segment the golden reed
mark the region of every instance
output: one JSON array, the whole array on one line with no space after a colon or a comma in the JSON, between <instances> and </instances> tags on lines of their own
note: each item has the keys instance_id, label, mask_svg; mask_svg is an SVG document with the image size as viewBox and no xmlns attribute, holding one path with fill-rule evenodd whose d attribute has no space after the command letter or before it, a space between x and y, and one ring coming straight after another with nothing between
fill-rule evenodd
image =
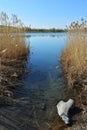
<instances>
[{"instance_id":1,"label":"golden reed","mask_svg":"<svg viewBox=\"0 0 87 130\"><path fill-rule=\"evenodd\" d=\"M0 15L0 57L1 59L5 58L12 59L17 59L23 56L27 55L28 49L27 47L26 49L25 41L24 37L21 37L20 33L25 31L25 29L24 24L20 21L22 20L18 19L16 15L12 15L12 16L10 19L5 12L1 12Z\"/></svg>"},{"instance_id":2,"label":"golden reed","mask_svg":"<svg viewBox=\"0 0 87 130\"><path fill-rule=\"evenodd\" d=\"M87 75L87 22L82 19L81 18L81 23L77 22L79 21L75 22L71 23L71 24L67 31L67 41L65 49L62 51L61 58L61 62L66 76L68 84L68 86L72 88L73 86L73 82L74 84L75 80L80 79L84 76Z\"/></svg>"}]
</instances>

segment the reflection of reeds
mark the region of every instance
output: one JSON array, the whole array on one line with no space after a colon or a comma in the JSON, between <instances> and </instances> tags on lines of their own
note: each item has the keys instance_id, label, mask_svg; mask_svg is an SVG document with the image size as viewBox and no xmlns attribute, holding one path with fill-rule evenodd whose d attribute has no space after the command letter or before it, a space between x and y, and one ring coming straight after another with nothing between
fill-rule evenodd
<instances>
[{"instance_id":1,"label":"reflection of reeds","mask_svg":"<svg viewBox=\"0 0 87 130\"><path fill-rule=\"evenodd\" d=\"M61 55L61 61L63 65L64 70L66 74L69 87L70 86L72 86L75 80L80 78L84 75L87 74L87 36L86 31L87 27L86 20L85 22L82 18L82 21L80 25L78 22L74 23L76 22L71 23L70 28L69 26L68 31L67 36L68 34L66 47L63 51Z\"/></svg>"},{"instance_id":2,"label":"reflection of reeds","mask_svg":"<svg viewBox=\"0 0 87 130\"><path fill-rule=\"evenodd\" d=\"M11 21L8 17L6 13L2 12L1 14L0 12L0 24L1 22L0 29L0 57L3 58L13 59L14 58L18 59L19 57L24 56L26 55L28 50L25 45L25 42L23 36L21 39L20 32L23 31L24 31L24 26L22 22L20 22L22 21L18 19L16 15L12 15ZM4 51L5 50L7 51Z\"/></svg>"}]
</instances>

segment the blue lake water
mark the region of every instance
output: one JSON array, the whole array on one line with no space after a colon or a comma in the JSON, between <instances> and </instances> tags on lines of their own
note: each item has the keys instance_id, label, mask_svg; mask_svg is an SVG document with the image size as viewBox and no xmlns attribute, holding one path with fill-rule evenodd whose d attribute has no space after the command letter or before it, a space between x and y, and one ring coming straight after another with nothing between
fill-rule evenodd
<instances>
[{"instance_id":1,"label":"blue lake water","mask_svg":"<svg viewBox=\"0 0 87 130\"><path fill-rule=\"evenodd\" d=\"M63 88L65 84L64 85L63 74L60 65L60 61L59 61L61 53L61 52L64 48L66 43L66 33L33 33L29 34L26 34L26 42L27 46L29 43L30 47L30 53L28 57L28 59L27 68L32 71L25 77L24 82L26 87L25 87L29 95L29 92L34 91L31 96L33 98L31 99L36 98L36 102L38 97L40 103L42 100L46 100L51 101L51 100L55 101L55 98L60 98L62 94L65 94L64 88ZM42 91L44 95L42 98L42 93L41 93ZM61 90L61 93L58 92Z\"/></svg>"},{"instance_id":2,"label":"blue lake water","mask_svg":"<svg viewBox=\"0 0 87 130\"><path fill-rule=\"evenodd\" d=\"M30 45L30 53L27 57L28 63L27 61L26 68L30 71L27 75L23 77L24 87L20 89L15 92L17 97L18 102L15 106L11 107L9 105L8 109L4 108L2 113L5 114L6 112L6 117L9 117L6 123L8 129L3 128L3 130L8 130L10 127L10 130L49 130L54 122L57 120L57 113L56 106L57 102L61 99L65 99L67 95L66 89L66 85L61 67L59 59L60 59L61 52L64 48L66 44L66 33L26 33L25 36L26 46Z\"/></svg>"}]
</instances>

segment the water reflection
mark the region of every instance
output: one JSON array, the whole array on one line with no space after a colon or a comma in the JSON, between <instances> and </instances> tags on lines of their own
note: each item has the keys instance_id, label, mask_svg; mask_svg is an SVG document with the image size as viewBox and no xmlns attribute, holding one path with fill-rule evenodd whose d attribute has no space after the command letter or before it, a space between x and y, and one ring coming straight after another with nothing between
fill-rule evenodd
<instances>
[{"instance_id":1,"label":"water reflection","mask_svg":"<svg viewBox=\"0 0 87 130\"><path fill-rule=\"evenodd\" d=\"M59 38L65 38L66 37L66 33L61 33L63 32L59 33L55 32L57 33L50 32L52 33L44 33L46 32L42 33L41 32L39 33L31 32L33 33L25 33L27 34L20 33L21 36L26 36L26 38L35 37L46 37L44 38L48 37Z\"/></svg>"},{"instance_id":2,"label":"water reflection","mask_svg":"<svg viewBox=\"0 0 87 130\"><path fill-rule=\"evenodd\" d=\"M14 130L26 130L24 129L31 130L40 130L38 129L45 130L49 130L55 119L56 120L57 118L56 105L58 101L62 98L62 99L66 97L66 90L65 81L63 78L62 72L58 58L60 57L61 50L65 47L66 39L66 33L34 33L28 34L28 33L24 36L26 36L26 45L30 44L31 48L30 49L30 54L28 57L28 62L26 66L28 70L29 68L30 73L24 77L23 82L24 80L25 87L15 91L16 98L15 103L13 106L6 107L2 107L0 110L0 127L4 130L9 130L7 129Z\"/></svg>"}]
</instances>

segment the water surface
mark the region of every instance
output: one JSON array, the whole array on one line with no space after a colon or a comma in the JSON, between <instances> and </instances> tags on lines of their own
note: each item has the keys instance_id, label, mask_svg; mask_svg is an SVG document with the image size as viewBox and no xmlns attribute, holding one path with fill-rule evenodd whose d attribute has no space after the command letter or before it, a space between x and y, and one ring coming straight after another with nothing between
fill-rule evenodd
<instances>
[{"instance_id":1,"label":"water surface","mask_svg":"<svg viewBox=\"0 0 87 130\"><path fill-rule=\"evenodd\" d=\"M14 130L39 130L39 129L43 130L47 130L50 128L57 118L57 116L56 105L59 100L62 99L66 98L66 87L65 82L61 68L59 60L61 52L65 46L66 42L66 33L26 33L25 35L26 45L30 45L30 53L27 57L28 61L26 66L30 73L23 77L24 87L18 90L16 90L15 95L16 95L17 103L13 106L2 107L0 111L1 115L0 119L1 125L2 130L9 130L7 129Z\"/></svg>"}]
</instances>

